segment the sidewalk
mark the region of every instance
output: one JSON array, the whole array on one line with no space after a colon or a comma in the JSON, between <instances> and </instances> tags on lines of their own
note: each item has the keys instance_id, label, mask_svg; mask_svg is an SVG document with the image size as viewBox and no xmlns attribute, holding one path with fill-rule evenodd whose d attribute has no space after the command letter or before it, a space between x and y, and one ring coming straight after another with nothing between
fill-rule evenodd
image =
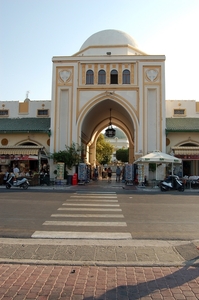
<instances>
[{"instance_id":1,"label":"sidewalk","mask_svg":"<svg viewBox=\"0 0 199 300\"><path fill-rule=\"evenodd\" d=\"M199 300L199 269L192 267L177 268L173 267L155 268L147 267L131 268L133 267L109 267L87 266L55 266L7 265L0 265L0 299L7 300L20 300L24 299L35 300L95 300L155 300L153 299L176 300L184 299L189 300Z\"/></svg>"},{"instance_id":2,"label":"sidewalk","mask_svg":"<svg viewBox=\"0 0 199 300\"><path fill-rule=\"evenodd\" d=\"M118 191L122 191L122 190L126 191L147 192L160 192L160 191L159 187L155 186L154 187L150 186L144 186L126 185L123 181L117 182L116 183L116 179L115 174L113 174L112 179L112 181L108 183L106 178L101 178L96 181L92 180L88 183L84 184L70 185L64 184L66 185L61 185L56 184L47 186L46 184L42 185L34 186L29 186L28 190L55 190L53 191L60 190L58 191L67 190L73 190L71 191L79 190L102 189L102 190L106 189L107 190ZM199 189L191 188L186 188L183 193L199 193ZM6 189L5 185L0 185L0 189ZM11 189L19 190L19 188L14 188L12 187ZM177 191L172 191L175 192L179 192ZM164 192L162 193L166 193L168 192Z\"/></svg>"},{"instance_id":3,"label":"sidewalk","mask_svg":"<svg viewBox=\"0 0 199 300\"><path fill-rule=\"evenodd\" d=\"M95 189L100 189L104 190L105 189L109 189L113 191L123 191L121 190L127 191L148 192L160 192L160 188L157 186L140 186L131 184L127 184L127 185L121 180L120 182L116 182L115 174L113 174L111 182L108 182L106 178L101 178L96 181L92 180L88 183L84 184L72 185L52 185L48 186L46 185L34 187L31 186L30 189L39 189L37 188L45 189L58 190L62 190L66 189L66 190L70 189L75 190L87 190L97 188ZM184 191L184 193L199 193L199 189L187 188ZM177 191L172 191L175 192L179 192ZM162 192L165 193L167 192Z\"/></svg>"},{"instance_id":4,"label":"sidewalk","mask_svg":"<svg viewBox=\"0 0 199 300\"><path fill-rule=\"evenodd\" d=\"M53 300L77 300L81 299L87 300L96 299L101 300L105 299L132 300L138 299L143 300L165 299L166 300L178 299L195 300L199 299L199 252L196 247L199 243L199 241L190 242L168 241L146 241L134 240L116 241L64 240L38 240L30 239L26 240L10 239L0 239L0 299L6 300L11 299L20 300L24 299Z\"/></svg>"}]
</instances>

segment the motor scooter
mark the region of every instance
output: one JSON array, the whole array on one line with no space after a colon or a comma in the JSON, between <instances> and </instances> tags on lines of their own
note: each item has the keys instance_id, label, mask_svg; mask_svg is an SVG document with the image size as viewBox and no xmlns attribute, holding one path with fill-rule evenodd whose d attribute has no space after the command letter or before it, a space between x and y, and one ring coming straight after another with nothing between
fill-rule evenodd
<instances>
[{"instance_id":1,"label":"motor scooter","mask_svg":"<svg viewBox=\"0 0 199 300\"><path fill-rule=\"evenodd\" d=\"M170 175L168 178L160 183L160 187L161 191L166 191L173 190L184 191L184 184L179 178L177 175Z\"/></svg>"},{"instance_id":2,"label":"motor scooter","mask_svg":"<svg viewBox=\"0 0 199 300\"><path fill-rule=\"evenodd\" d=\"M28 180L26 179L28 178L15 178L15 175L13 174L12 173L6 183L6 188L9 189L12 187L19 187L25 189L27 189L29 185L30 185Z\"/></svg>"}]
</instances>

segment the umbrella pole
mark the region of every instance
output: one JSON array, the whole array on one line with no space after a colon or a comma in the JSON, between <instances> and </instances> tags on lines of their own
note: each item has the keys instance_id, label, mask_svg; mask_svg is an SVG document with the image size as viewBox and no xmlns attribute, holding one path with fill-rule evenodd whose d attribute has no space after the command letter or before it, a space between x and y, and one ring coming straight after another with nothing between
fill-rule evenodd
<instances>
[{"instance_id":1,"label":"umbrella pole","mask_svg":"<svg viewBox=\"0 0 199 300\"><path fill-rule=\"evenodd\" d=\"M173 161L172 163L172 176L173 174Z\"/></svg>"},{"instance_id":2,"label":"umbrella pole","mask_svg":"<svg viewBox=\"0 0 199 300\"><path fill-rule=\"evenodd\" d=\"M157 162L156 164L156 182L157 180Z\"/></svg>"}]
</instances>

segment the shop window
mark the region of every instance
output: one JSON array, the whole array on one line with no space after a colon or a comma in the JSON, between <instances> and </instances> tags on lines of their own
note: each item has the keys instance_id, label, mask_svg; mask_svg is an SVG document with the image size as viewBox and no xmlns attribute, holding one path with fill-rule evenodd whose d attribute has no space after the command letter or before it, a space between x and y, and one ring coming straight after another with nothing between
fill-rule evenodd
<instances>
[{"instance_id":1,"label":"shop window","mask_svg":"<svg viewBox=\"0 0 199 300\"><path fill-rule=\"evenodd\" d=\"M0 117L7 117L9 115L9 111L6 109L2 109L4 110L0 110Z\"/></svg>"},{"instance_id":2,"label":"shop window","mask_svg":"<svg viewBox=\"0 0 199 300\"><path fill-rule=\"evenodd\" d=\"M49 116L49 110L47 109L38 109L37 112L37 116Z\"/></svg>"},{"instance_id":3,"label":"shop window","mask_svg":"<svg viewBox=\"0 0 199 300\"><path fill-rule=\"evenodd\" d=\"M126 68L123 72L122 76L123 80L123 84L130 84L130 71L127 69Z\"/></svg>"},{"instance_id":4,"label":"shop window","mask_svg":"<svg viewBox=\"0 0 199 300\"><path fill-rule=\"evenodd\" d=\"M99 70L98 75L98 84L106 84L106 74L105 70Z\"/></svg>"},{"instance_id":5,"label":"shop window","mask_svg":"<svg viewBox=\"0 0 199 300\"><path fill-rule=\"evenodd\" d=\"M94 84L94 72L92 70L88 70L86 73L86 84Z\"/></svg>"},{"instance_id":6,"label":"shop window","mask_svg":"<svg viewBox=\"0 0 199 300\"><path fill-rule=\"evenodd\" d=\"M115 70L112 70L110 75L111 79L110 77L110 83L113 84L118 84L118 71L114 69Z\"/></svg>"}]
</instances>

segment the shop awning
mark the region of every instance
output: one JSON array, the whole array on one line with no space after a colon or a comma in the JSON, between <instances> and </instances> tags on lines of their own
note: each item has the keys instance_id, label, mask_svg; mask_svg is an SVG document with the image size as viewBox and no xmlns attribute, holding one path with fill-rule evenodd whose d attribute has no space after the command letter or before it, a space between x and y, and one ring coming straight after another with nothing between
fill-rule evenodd
<instances>
[{"instance_id":1,"label":"shop awning","mask_svg":"<svg viewBox=\"0 0 199 300\"><path fill-rule=\"evenodd\" d=\"M0 155L38 155L39 151L43 149L43 147L39 146L14 146L10 147L9 146L5 147L0 147Z\"/></svg>"},{"instance_id":2,"label":"shop awning","mask_svg":"<svg viewBox=\"0 0 199 300\"><path fill-rule=\"evenodd\" d=\"M174 151L174 155L199 155L199 147L185 147L181 146L183 147L173 147L172 150Z\"/></svg>"}]
</instances>

